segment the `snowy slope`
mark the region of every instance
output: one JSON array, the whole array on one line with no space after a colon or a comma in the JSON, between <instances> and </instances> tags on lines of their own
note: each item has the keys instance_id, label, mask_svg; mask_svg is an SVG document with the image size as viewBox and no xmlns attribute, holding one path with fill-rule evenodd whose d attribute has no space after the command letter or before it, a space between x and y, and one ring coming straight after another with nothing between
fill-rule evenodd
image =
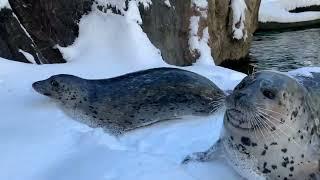
<instances>
[{"instance_id":1,"label":"snowy slope","mask_svg":"<svg viewBox=\"0 0 320 180\"><path fill-rule=\"evenodd\" d=\"M262 0L261 3L259 13L259 22L269 22L290 23L308 21L310 21L320 19L320 12L309 12L293 13L288 12L298 7L307 7L313 5L320 5L320 0Z\"/></svg>"},{"instance_id":2,"label":"snowy slope","mask_svg":"<svg viewBox=\"0 0 320 180\"><path fill-rule=\"evenodd\" d=\"M158 179L187 180L238 179L237 175L223 162L195 163L183 166L179 164L184 156L192 152L205 150L216 141L219 135L222 119L222 113L207 118L189 117L174 121L161 123L154 126L133 131L124 136L117 139L106 134L100 129L92 129L69 118L62 111L51 99L40 95L32 90L31 84L35 81L44 79L52 75L61 73L72 74L87 78L105 78L117 76L126 73L154 67L168 66L163 61L158 50L152 45L135 20L127 16L123 17L94 11L83 17L80 23L80 33L79 37L72 46L65 48L58 47L69 61L67 64L39 65L26 64L0 59L0 101L1 105L0 112L1 116L0 123L0 179L7 180L104 180L117 180L136 179L141 180ZM213 65L197 63L193 66L184 68L206 76L223 89L232 89L245 75Z\"/></svg>"}]
</instances>

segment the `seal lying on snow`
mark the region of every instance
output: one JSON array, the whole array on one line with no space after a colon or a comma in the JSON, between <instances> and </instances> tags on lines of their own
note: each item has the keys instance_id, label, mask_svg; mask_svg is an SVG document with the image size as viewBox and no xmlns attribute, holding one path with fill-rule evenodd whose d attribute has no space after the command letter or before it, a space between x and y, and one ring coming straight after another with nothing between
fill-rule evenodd
<instances>
[{"instance_id":1,"label":"seal lying on snow","mask_svg":"<svg viewBox=\"0 0 320 180\"><path fill-rule=\"evenodd\" d=\"M32 85L36 91L59 101L71 115L92 127L102 127L108 132L117 135L129 130L152 124L156 122L176 118L187 115L208 115L218 109L224 98L224 93L213 83L209 80L195 73L175 68L156 68L132 73L110 79L92 80L88 80L70 75L55 75L46 80L36 82Z\"/></svg>"},{"instance_id":2,"label":"seal lying on snow","mask_svg":"<svg viewBox=\"0 0 320 180\"><path fill-rule=\"evenodd\" d=\"M224 118L224 127L220 139L206 152L195 153L187 157L183 162L186 163L190 161L210 161L224 154L228 161L240 175L248 179L293 179L297 180L314 179L320 179L319 163L320 157L320 126L319 122L320 114L320 73L313 73L313 77L309 77L297 76L293 77L281 73L269 71L261 71L252 76L247 77L234 89L233 93L226 98L226 110Z\"/></svg>"}]
</instances>

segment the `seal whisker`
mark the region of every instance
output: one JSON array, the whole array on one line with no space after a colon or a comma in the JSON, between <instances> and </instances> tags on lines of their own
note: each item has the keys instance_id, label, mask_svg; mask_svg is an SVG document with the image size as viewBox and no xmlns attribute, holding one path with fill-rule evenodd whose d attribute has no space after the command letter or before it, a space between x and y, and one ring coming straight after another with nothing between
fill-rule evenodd
<instances>
[{"instance_id":1,"label":"seal whisker","mask_svg":"<svg viewBox=\"0 0 320 180\"><path fill-rule=\"evenodd\" d=\"M258 105L260 104L255 104L257 105L256 108L267 111L275 113L279 115L283 115L279 112L275 111L261 107L261 106Z\"/></svg>"},{"instance_id":2,"label":"seal whisker","mask_svg":"<svg viewBox=\"0 0 320 180\"><path fill-rule=\"evenodd\" d=\"M269 114L268 114L265 112L258 110L261 114L262 112L262 115L267 116L280 123L281 123L281 120L278 119ZM284 123L283 125L290 129L291 130L293 131L291 132L295 132L295 129L289 125Z\"/></svg>"},{"instance_id":3,"label":"seal whisker","mask_svg":"<svg viewBox=\"0 0 320 180\"><path fill-rule=\"evenodd\" d=\"M258 126L258 130L259 130L263 138L265 144L266 142L266 138L263 132L263 129L260 121L258 120L256 115L253 116L255 120L256 121Z\"/></svg>"},{"instance_id":4,"label":"seal whisker","mask_svg":"<svg viewBox=\"0 0 320 180\"><path fill-rule=\"evenodd\" d=\"M257 132L256 133L257 129L257 128L255 124L255 120L253 119L253 115L255 114L251 113L250 114L251 116L249 120L250 120L251 125L253 126L253 130L255 135L255 138L258 139Z\"/></svg>"},{"instance_id":5,"label":"seal whisker","mask_svg":"<svg viewBox=\"0 0 320 180\"><path fill-rule=\"evenodd\" d=\"M268 125L268 122L264 121L264 118L260 117L260 116L259 112L255 111L258 115L257 117L261 122L262 123L267 125L263 127L267 128L266 129L270 128L271 131L272 127L269 123ZM274 133L276 134L271 133L271 135L273 139L274 140L275 140L280 137L280 134ZM274 136L275 134L276 136L277 137ZM267 126L269 127L266 127Z\"/></svg>"},{"instance_id":6,"label":"seal whisker","mask_svg":"<svg viewBox=\"0 0 320 180\"><path fill-rule=\"evenodd\" d=\"M281 127L278 127L278 128L282 134L283 134L289 138L291 137L286 133L285 133ZM293 139L292 138L292 143L293 141L295 145L296 144L300 149L301 144L300 144ZM275 124L270 120L265 116L266 115L260 114L265 117L266 120L273 124Z\"/></svg>"}]
</instances>

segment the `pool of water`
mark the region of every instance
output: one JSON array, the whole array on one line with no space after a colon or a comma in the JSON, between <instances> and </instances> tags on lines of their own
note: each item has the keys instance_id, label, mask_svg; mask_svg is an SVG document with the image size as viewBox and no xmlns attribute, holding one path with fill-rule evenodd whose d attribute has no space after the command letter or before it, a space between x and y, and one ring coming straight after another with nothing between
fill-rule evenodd
<instances>
[{"instance_id":1,"label":"pool of water","mask_svg":"<svg viewBox=\"0 0 320 180\"><path fill-rule=\"evenodd\" d=\"M314 66L320 66L320 28L313 28L315 29L310 29L294 31L280 32L259 32L255 34L250 51L249 57L242 61L238 63L231 63L225 66L245 73L252 72L253 68L256 70L270 70L287 71L299 68L299 67Z\"/></svg>"}]
</instances>

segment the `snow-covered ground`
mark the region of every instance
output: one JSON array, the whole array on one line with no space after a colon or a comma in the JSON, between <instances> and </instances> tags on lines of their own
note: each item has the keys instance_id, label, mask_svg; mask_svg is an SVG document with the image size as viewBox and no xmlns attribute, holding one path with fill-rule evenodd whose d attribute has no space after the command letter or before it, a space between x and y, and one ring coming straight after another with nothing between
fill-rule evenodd
<instances>
[{"instance_id":1,"label":"snow-covered ground","mask_svg":"<svg viewBox=\"0 0 320 180\"><path fill-rule=\"evenodd\" d=\"M320 19L320 12L310 12L292 13L288 12L298 7L307 7L313 5L320 5L320 0L262 0L261 3L259 13L259 22L269 22L288 23L301 22L306 21L310 21Z\"/></svg>"},{"instance_id":2,"label":"snow-covered ground","mask_svg":"<svg viewBox=\"0 0 320 180\"><path fill-rule=\"evenodd\" d=\"M0 59L0 170L0 180L7 180L104 180L120 180L133 179L144 180L155 179L189 180L238 179L238 177L225 162L193 163L186 165L180 165L181 160L188 154L192 152L205 150L216 141L219 135L222 121L222 112L210 117L189 117L178 120L162 123L149 127L133 131L118 139L108 135L100 129L92 129L69 118L62 111L52 100L37 93L32 89L31 84L35 81L45 79L52 75L61 73L72 74L86 78L107 78L147 68L167 66L162 59L160 53L150 42L137 23L137 19L128 15L122 16L102 13L98 11L94 11L80 19L80 36L72 46L66 48L58 47L63 53L68 62L67 64L41 65L26 64ZM196 72L209 78L224 90L231 89L246 75L216 66L212 64L206 63L197 63L193 66L183 68L191 71Z\"/></svg>"}]
</instances>

